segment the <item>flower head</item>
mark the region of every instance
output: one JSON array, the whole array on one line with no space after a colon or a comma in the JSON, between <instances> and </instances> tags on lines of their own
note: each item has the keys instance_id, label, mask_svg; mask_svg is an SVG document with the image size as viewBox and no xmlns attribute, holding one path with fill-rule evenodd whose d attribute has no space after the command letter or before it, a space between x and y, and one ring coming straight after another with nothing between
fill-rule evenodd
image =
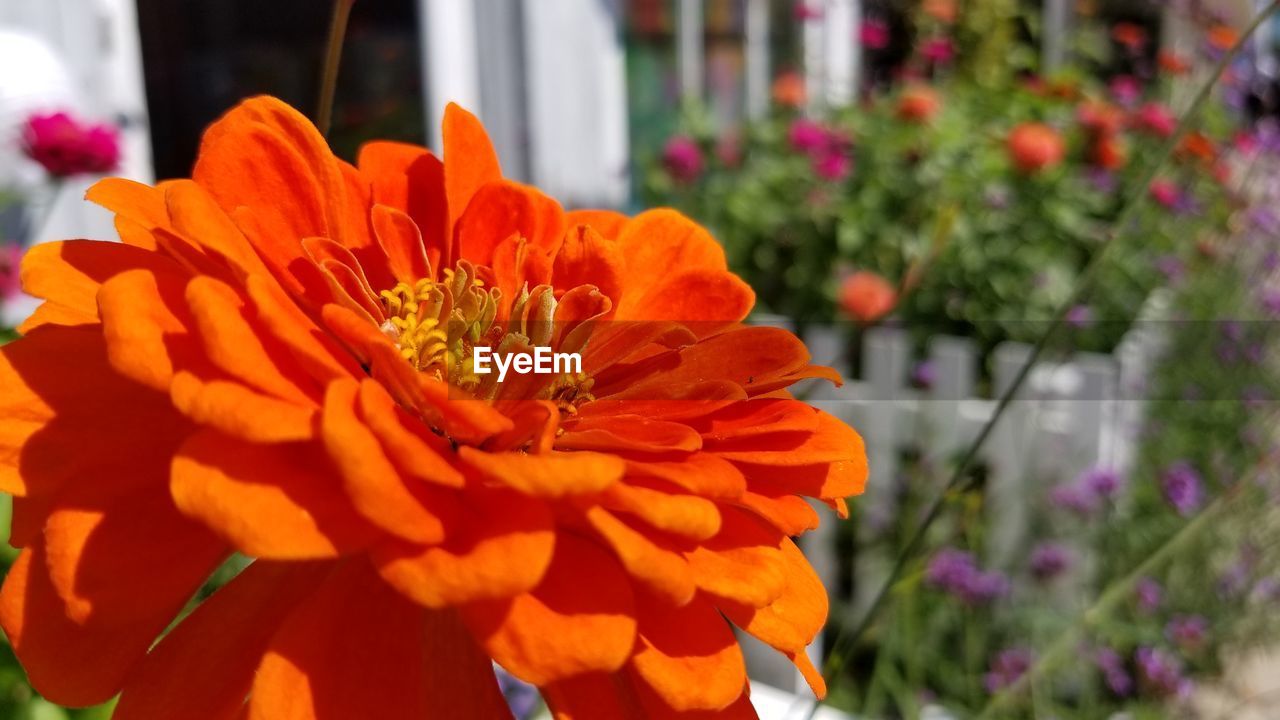
<instances>
[{"instance_id":1,"label":"flower head","mask_svg":"<svg viewBox=\"0 0 1280 720\"><path fill-rule=\"evenodd\" d=\"M1030 571L1035 578L1041 581L1046 581L1054 579L1070 568L1074 561L1073 553L1066 547L1058 543L1046 542L1038 545L1032 549L1029 562Z\"/></svg>"},{"instance_id":2,"label":"flower head","mask_svg":"<svg viewBox=\"0 0 1280 720\"><path fill-rule=\"evenodd\" d=\"M927 583L956 597L968 605L982 605L1005 596L1011 588L1008 579L997 571L985 571L980 568L972 554L952 548L946 548L935 554L926 567L925 578Z\"/></svg>"},{"instance_id":3,"label":"flower head","mask_svg":"<svg viewBox=\"0 0 1280 720\"><path fill-rule=\"evenodd\" d=\"M920 54L925 60L937 64L948 64L955 56L955 46L951 39L946 37L936 37L927 40L920 46Z\"/></svg>"},{"instance_id":4,"label":"flower head","mask_svg":"<svg viewBox=\"0 0 1280 720\"><path fill-rule=\"evenodd\" d=\"M788 126L788 142L793 149L800 152L813 153L825 149L829 143L830 133L822 124L806 118L797 118Z\"/></svg>"},{"instance_id":5,"label":"flower head","mask_svg":"<svg viewBox=\"0 0 1280 720\"><path fill-rule=\"evenodd\" d=\"M988 693L995 693L1014 685L1031 667L1034 661L1034 655L1027 648L1008 648L1000 652L992 659L989 670L984 677L984 685Z\"/></svg>"},{"instance_id":6,"label":"flower head","mask_svg":"<svg viewBox=\"0 0 1280 720\"><path fill-rule=\"evenodd\" d=\"M1145 692L1158 697L1169 697L1186 698L1190 693L1193 683L1183 675L1181 661L1162 650L1149 647L1141 647L1135 653L1135 661L1141 686Z\"/></svg>"},{"instance_id":7,"label":"flower head","mask_svg":"<svg viewBox=\"0 0 1280 720\"><path fill-rule=\"evenodd\" d=\"M1187 461L1178 461L1167 468L1161 476L1161 488L1165 499L1180 516L1189 517L1201 506L1203 494L1201 476Z\"/></svg>"},{"instance_id":8,"label":"flower head","mask_svg":"<svg viewBox=\"0 0 1280 720\"><path fill-rule=\"evenodd\" d=\"M816 155L813 159L813 168L815 173L824 180L838 182L848 177L853 168L853 161L846 153L830 149Z\"/></svg>"},{"instance_id":9,"label":"flower head","mask_svg":"<svg viewBox=\"0 0 1280 720\"><path fill-rule=\"evenodd\" d=\"M927 85L914 84L907 87L899 97L897 113L900 118L911 122L926 123L932 120L941 109L942 101L937 91Z\"/></svg>"},{"instance_id":10,"label":"flower head","mask_svg":"<svg viewBox=\"0 0 1280 720\"><path fill-rule=\"evenodd\" d=\"M693 182L701 176L704 164L702 152L697 143L693 139L686 136L676 136L669 139L663 151L663 164L668 173L678 182L685 183Z\"/></svg>"},{"instance_id":11,"label":"flower head","mask_svg":"<svg viewBox=\"0 0 1280 720\"><path fill-rule=\"evenodd\" d=\"M1026 123L1016 126L1008 137L1007 145L1011 160L1017 170L1028 175L1048 170L1059 164L1065 155L1065 144L1060 134L1049 126L1037 123Z\"/></svg>"},{"instance_id":12,"label":"flower head","mask_svg":"<svg viewBox=\"0 0 1280 720\"><path fill-rule=\"evenodd\" d=\"M872 323L882 318L893 310L897 303L897 289L883 277L870 271L857 271L845 278L840 286L839 303L842 310L850 317L862 323Z\"/></svg>"},{"instance_id":13,"label":"flower head","mask_svg":"<svg viewBox=\"0 0 1280 720\"><path fill-rule=\"evenodd\" d=\"M1152 181L1149 187L1149 194L1153 200L1166 209L1173 210L1178 209L1182 201L1182 192L1172 180L1158 178Z\"/></svg>"},{"instance_id":14,"label":"flower head","mask_svg":"<svg viewBox=\"0 0 1280 720\"><path fill-rule=\"evenodd\" d=\"M1186 58L1179 54L1171 51L1163 50L1158 53L1157 60L1160 69L1171 75L1178 76L1187 74L1190 70L1190 63Z\"/></svg>"},{"instance_id":15,"label":"flower head","mask_svg":"<svg viewBox=\"0 0 1280 720\"><path fill-rule=\"evenodd\" d=\"M1146 614L1154 613L1162 605L1163 595L1163 588L1157 581L1149 577L1140 578L1135 587L1135 592L1138 608L1142 612Z\"/></svg>"},{"instance_id":16,"label":"flower head","mask_svg":"<svg viewBox=\"0 0 1280 720\"><path fill-rule=\"evenodd\" d=\"M939 22L946 24L954 23L957 17L958 10L956 0L925 0L922 6L922 10L925 15Z\"/></svg>"},{"instance_id":17,"label":"flower head","mask_svg":"<svg viewBox=\"0 0 1280 720\"><path fill-rule=\"evenodd\" d=\"M800 108L805 104L807 97L805 82L803 77L800 73L793 71L786 71L779 74L773 82L771 94L775 103L786 108Z\"/></svg>"},{"instance_id":18,"label":"flower head","mask_svg":"<svg viewBox=\"0 0 1280 720\"><path fill-rule=\"evenodd\" d=\"M836 376L812 365L802 343L783 329L742 325L755 299L708 232L676 212L567 211L537 189L505 179L479 121L454 105L444 115L442 158L422 148L388 141L364 146L354 166L337 159L307 119L274 98L254 98L231 111L207 131L191 178L152 187L122 180L101 181L88 196L115 213L123 242L70 241L38 245L24 259L25 290L47 301L22 328L25 337L0 348L0 489L20 495L12 542L24 548L0 590L0 621L36 689L58 704L90 706L119 694L119 717L506 717L493 663L540 690L555 715L593 718L606 706L664 718L687 712L737 718L749 711L743 660L730 623L787 654L822 695L822 680L804 653L827 616L827 593L791 539L819 521L802 496L819 498L842 514L867 477L862 441L847 425L780 392L799 378ZM553 372L484 373L479 347L513 363L537 346L580 358ZM174 625L175 618L213 570L235 552L253 560L245 570Z\"/></svg>"},{"instance_id":19,"label":"flower head","mask_svg":"<svg viewBox=\"0 0 1280 720\"><path fill-rule=\"evenodd\" d=\"M1140 100L1142 93L1142 85L1133 75L1119 75L1112 79L1109 85L1109 90L1114 101L1125 107L1131 107Z\"/></svg>"},{"instance_id":20,"label":"flower head","mask_svg":"<svg viewBox=\"0 0 1280 720\"><path fill-rule=\"evenodd\" d=\"M1147 41L1147 31L1142 26L1129 22L1121 22L1113 26L1111 36L1114 41L1131 52L1138 52L1144 47Z\"/></svg>"},{"instance_id":21,"label":"flower head","mask_svg":"<svg viewBox=\"0 0 1280 720\"><path fill-rule=\"evenodd\" d=\"M1157 102L1152 102L1144 105L1134 114L1133 124L1136 129L1163 138L1172 137L1177 127L1177 118L1167 106Z\"/></svg>"},{"instance_id":22,"label":"flower head","mask_svg":"<svg viewBox=\"0 0 1280 720\"><path fill-rule=\"evenodd\" d=\"M1178 646L1183 652L1192 653L1199 649L1206 640L1208 631L1208 620L1200 615L1183 615L1177 616L1170 620L1165 629L1165 635L1168 640Z\"/></svg>"},{"instance_id":23,"label":"flower head","mask_svg":"<svg viewBox=\"0 0 1280 720\"><path fill-rule=\"evenodd\" d=\"M869 50L878 50L887 47L890 40L890 30L886 22L877 18L865 18L859 26L859 39L861 44Z\"/></svg>"},{"instance_id":24,"label":"flower head","mask_svg":"<svg viewBox=\"0 0 1280 720\"><path fill-rule=\"evenodd\" d=\"M1095 664L1102 673L1108 688L1116 695L1122 697L1129 695L1132 691L1133 681L1120 654L1110 648L1104 647L1098 649L1095 654Z\"/></svg>"},{"instance_id":25,"label":"flower head","mask_svg":"<svg viewBox=\"0 0 1280 720\"><path fill-rule=\"evenodd\" d=\"M92 125L83 123L66 113L56 113L30 116L23 129L23 146L26 154L41 165L51 176L62 177L83 174L103 174L115 170L120 160L118 131L110 125Z\"/></svg>"}]
</instances>

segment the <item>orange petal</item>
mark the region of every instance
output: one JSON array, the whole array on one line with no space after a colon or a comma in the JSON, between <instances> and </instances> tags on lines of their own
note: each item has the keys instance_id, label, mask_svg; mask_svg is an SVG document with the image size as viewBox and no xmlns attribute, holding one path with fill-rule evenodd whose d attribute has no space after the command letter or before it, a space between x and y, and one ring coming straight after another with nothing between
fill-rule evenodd
<instances>
[{"instance_id":1,"label":"orange petal","mask_svg":"<svg viewBox=\"0 0 1280 720\"><path fill-rule=\"evenodd\" d=\"M816 512L805 499L794 495L783 495L779 497L772 497L748 491L742 497L739 502L772 524L787 536L796 536L818 527L819 518Z\"/></svg>"},{"instance_id":2,"label":"orange petal","mask_svg":"<svg viewBox=\"0 0 1280 720\"><path fill-rule=\"evenodd\" d=\"M58 324L80 324L97 322L99 317L97 294L101 284L128 270L139 269L176 275L182 273L181 268L170 260L157 254L119 243L84 240L70 240L38 244L27 251L23 258L21 272L24 292L46 301L42 306L42 317L48 319L54 309L58 310ZM20 329L25 335L44 322L28 320Z\"/></svg>"},{"instance_id":3,"label":"orange petal","mask_svg":"<svg viewBox=\"0 0 1280 720\"><path fill-rule=\"evenodd\" d=\"M164 228L171 228L163 189L123 178L113 177L100 180L88 189L85 199L121 216L125 217L147 229Z\"/></svg>"},{"instance_id":4,"label":"orange petal","mask_svg":"<svg viewBox=\"0 0 1280 720\"><path fill-rule=\"evenodd\" d=\"M699 596L680 608L641 597L638 601L639 643L631 664L636 674L670 706L677 711L700 710L720 710L734 703L742 693L746 680L745 663L732 629L712 603Z\"/></svg>"},{"instance_id":5,"label":"orange petal","mask_svg":"<svg viewBox=\"0 0 1280 720\"><path fill-rule=\"evenodd\" d=\"M249 386L278 398L304 405L315 405L315 384L300 385L299 380L305 377L287 351L249 316L244 299L235 289L217 280L207 277L197 277L187 284L186 297L194 323L203 343L206 356L221 370Z\"/></svg>"},{"instance_id":6,"label":"orange petal","mask_svg":"<svg viewBox=\"0 0 1280 720\"><path fill-rule=\"evenodd\" d=\"M717 534L720 528L720 515L715 503L702 497L686 494L673 487L661 488L661 482L645 482L636 477L613 486L605 491L600 500L607 507L627 512L657 529L697 540L705 540Z\"/></svg>"},{"instance_id":7,"label":"orange petal","mask_svg":"<svg viewBox=\"0 0 1280 720\"><path fill-rule=\"evenodd\" d=\"M52 584L65 603L67 616L81 624L98 620L112 625L141 620L187 601L230 552L220 538L178 512L161 477L156 477L157 482L135 492L115 492L98 483L75 483L60 494L45 524L46 558Z\"/></svg>"},{"instance_id":8,"label":"orange petal","mask_svg":"<svg viewBox=\"0 0 1280 720\"><path fill-rule=\"evenodd\" d=\"M770 604L784 592L786 580L786 568L782 553L778 550L780 533L753 515L737 508L723 507L721 512L722 524L720 534L684 554L693 570L700 589L718 596L731 599L751 607L762 607Z\"/></svg>"},{"instance_id":9,"label":"orange petal","mask_svg":"<svg viewBox=\"0 0 1280 720\"><path fill-rule=\"evenodd\" d=\"M554 720L646 720L650 717L640 708L629 679L626 674L600 673L589 673L564 679L540 688Z\"/></svg>"},{"instance_id":10,"label":"orange petal","mask_svg":"<svg viewBox=\"0 0 1280 720\"><path fill-rule=\"evenodd\" d=\"M496 250L502 242L513 236L526 239L532 247L550 255L563 239L564 231L563 211L556 201L532 187L506 180L495 180L477 188L465 212L458 219L453 232L462 257L478 265L489 265L493 262ZM446 176L453 167L446 162Z\"/></svg>"},{"instance_id":11,"label":"orange petal","mask_svg":"<svg viewBox=\"0 0 1280 720\"><path fill-rule=\"evenodd\" d=\"M621 253L614 242L607 240L594 228L584 225L571 226L555 258L553 279L557 288L571 288L582 285L593 285L605 296L610 298L616 304L621 295L626 269Z\"/></svg>"},{"instance_id":12,"label":"orange petal","mask_svg":"<svg viewBox=\"0 0 1280 720\"><path fill-rule=\"evenodd\" d=\"M195 423L239 439L259 443L292 442L310 440L316 436L317 407L309 405L298 405L258 393L234 381L216 380L205 381L186 371L175 374L169 391L174 407Z\"/></svg>"},{"instance_id":13,"label":"orange petal","mask_svg":"<svg viewBox=\"0 0 1280 720\"><path fill-rule=\"evenodd\" d=\"M711 415L700 418L690 424L701 432L708 449L713 449L718 442L738 440L776 433L812 433L818 429L819 421L818 412L804 403L792 400L752 399L727 406Z\"/></svg>"},{"instance_id":14,"label":"orange petal","mask_svg":"<svg viewBox=\"0 0 1280 720\"><path fill-rule=\"evenodd\" d=\"M626 571L634 578L647 586L650 590L678 606L693 598L696 588L692 571L687 561L678 553L667 547L660 546L654 538L646 535L601 506L587 508L585 515L587 521L612 549Z\"/></svg>"},{"instance_id":15,"label":"orange petal","mask_svg":"<svg viewBox=\"0 0 1280 720\"><path fill-rule=\"evenodd\" d=\"M165 199L174 232L186 239L210 258L208 269L229 269L233 272L227 277L241 278L249 274L267 272L267 268L231 218L201 186L191 180L176 180L165 184Z\"/></svg>"},{"instance_id":16,"label":"orange petal","mask_svg":"<svg viewBox=\"0 0 1280 720\"><path fill-rule=\"evenodd\" d=\"M865 458L823 464L781 467L769 465L745 463L735 463L745 476L753 490L769 496L795 494L824 499L843 498L863 493L868 473L867 463Z\"/></svg>"},{"instance_id":17,"label":"orange petal","mask_svg":"<svg viewBox=\"0 0 1280 720\"><path fill-rule=\"evenodd\" d=\"M444 167L441 161L424 148L400 143L380 141L362 145L358 159L359 172L371 181L374 202L405 212L422 232L426 255L433 269L438 271L449 260L449 251L451 220L446 203L444 179Z\"/></svg>"},{"instance_id":18,"label":"orange petal","mask_svg":"<svg viewBox=\"0 0 1280 720\"><path fill-rule=\"evenodd\" d=\"M0 450L0 490L22 496L52 492L74 477L121 477L125 468L136 467L139 457L149 457L171 434L185 432L189 426L173 408L167 397L119 376L108 364L104 341L99 328L46 326L0 348ZM123 407L128 409L128 422L119 422Z\"/></svg>"},{"instance_id":19,"label":"orange petal","mask_svg":"<svg viewBox=\"0 0 1280 720\"><path fill-rule=\"evenodd\" d=\"M779 545L782 554L785 583L783 592L768 606L753 608L745 604L725 599L717 599L716 604L734 624L755 637L781 651L801 654L813 640L826 621L828 610L828 596L820 580L801 552L789 538L783 537Z\"/></svg>"},{"instance_id":20,"label":"orange petal","mask_svg":"<svg viewBox=\"0 0 1280 720\"><path fill-rule=\"evenodd\" d=\"M235 720L242 711L259 663L271 638L299 602L316 590L332 568L328 563L278 563L259 561L252 564L201 604L152 649L128 679L113 715L114 720L170 720L174 718L200 718L204 720Z\"/></svg>"},{"instance_id":21,"label":"orange petal","mask_svg":"<svg viewBox=\"0 0 1280 720\"><path fill-rule=\"evenodd\" d=\"M629 284L618 305L615 317L621 321L648 321L673 320L689 325L699 336L705 336L726 325L740 321L747 316L755 302L755 294L746 283L727 271L694 269L682 271L677 270L663 278L659 284L641 288Z\"/></svg>"},{"instance_id":22,"label":"orange petal","mask_svg":"<svg viewBox=\"0 0 1280 720\"><path fill-rule=\"evenodd\" d=\"M437 544L445 537L445 527L440 515L456 513L456 501L441 490L413 478L403 478L385 454L378 440L358 415L356 407L359 386L354 379L331 383L326 392L322 420L322 436L325 448L342 478L343 486L355 509L371 523L407 541L422 544Z\"/></svg>"},{"instance_id":23,"label":"orange petal","mask_svg":"<svg viewBox=\"0 0 1280 720\"><path fill-rule=\"evenodd\" d=\"M859 434L843 422L823 411L816 411L817 429L812 434L796 433L782 433L737 439L713 444L708 450L727 460L787 467L842 462L865 462L866 455L863 442Z\"/></svg>"},{"instance_id":24,"label":"orange petal","mask_svg":"<svg viewBox=\"0 0 1280 720\"><path fill-rule=\"evenodd\" d=\"M65 615L62 602L50 583L42 544L38 543L23 550L11 567L0 592L0 622L33 688L49 700L62 705L80 707L102 703L116 694L135 665L181 608L186 598L143 619L119 624L92 621L86 624L76 624Z\"/></svg>"},{"instance_id":25,"label":"orange petal","mask_svg":"<svg viewBox=\"0 0 1280 720\"><path fill-rule=\"evenodd\" d=\"M426 254L420 230L410 217L401 211L382 205L376 205L372 212L372 221L376 238L388 257L389 268L397 281L412 284L421 279L428 279L432 277L433 269Z\"/></svg>"},{"instance_id":26,"label":"orange petal","mask_svg":"<svg viewBox=\"0 0 1280 720\"><path fill-rule=\"evenodd\" d=\"M536 455L519 452L491 453L464 446L458 450L461 460L488 479L497 481L526 494L554 498L572 494L596 493L615 483L622 477L625 467L623 461L611 455L588 452L552 452Z\"/></svg>"},{"instance_id":27,"label":"orange petal","mask_svg":"<svg viewBox=\"0 0 1280 720\"><path fill-rule=\"evenodd\" d=\"M192 435L174 458L171 485L174 500L183 513L205 523L247 556L277 559L329 558L359 550L371 545L378 532L353 511L334 473L325 461L323 448L313 444L264 445L241 441L208 430Z\"/></svg>"},{"instance_id":28,"label":"orange petal","mask_svg":"<svg viewBox=\"0 0 1280 720\"><path fill-rule=\"evenodd\" d=\"M446 108L442 125L442 142L444 150L444 179L449 219L448 227L452 233L459 219L463 215L477 190L488 183L498 181L502 177L498 159L488 136L479 120L472 114L451 102ZM456 259L465 255L447 257L447 266L451 266Z\"/></svg>"},{"instance_id":29,"label":"orange petal","mask_svg":"<svg viewBox=\"0 0 1280 720\"><path fill-rule=\"evenodd\" d=\"M426 547L390 540L373 547L371 556L384 579L408 597L427 607L440 608L480 599L510 597L538 585L551 559L555 538L551 512L543 503L509 491L484 490L478 492L462 510L462 517L442 545Z\"/></svg>"},{"instance_id":30,"label":"orange petal","mask_svg":"<svg viewBox=\"0 0 1280 720\"><path fill-rule=\"evenodd\" d=\"M265 329L284 344L311 376L322 383L341 377L357 376L365 374L358 363L330 337L319 329L313 321L287 296L275 281L252 275L246 281L246 287L257 317Z\"/></svg>"},{"instance_id":31,"label":"orange petal","mask_svg":"<svg viewBox=\"0 0 1280 720\"><path fill-rule=\"evenodd\" d=\"M462 618L494 660L519 678L539 685L586 672L617 670L626 661L634 645L636 629L634 601L628 578L608 553L593 543L566 533L556 536L554 556L541 583L530 592L507 599L474 603L460 608ZM583 581L590 581L591 591L583 593Z\"/></svg>"},{"instance_id":32,"label":"orange petal","mask_svg":"<svg viewBox=\"0 0 1280 720\"><path fill-rule=\"evenodd\" d=\"M432 432L418 419L411 416L395 402L381 385L374 381L367 379L360 382L360 415L381 444L387 455L405 476L448 487L461 488L465 483L464 475L451 463L453 450L449 442Z\"/></svg>"},{"instance_id":33,"label":"orange petal","mask_svg":"<svg viewBox=\"0 0 1280 720\"><path fill-rule=\"evenodd\" d=\"M617 415L611 416L580 418L566 425L565 432L556 439L555 447L563 449L613 451L631 451L651 453L676 452L692 452L701 448L701 439L695 431L682 424L649 419L638 415Z\"/></svg>"},{"instance_id":34,"label":"orange petal","mask_svg":"<svg viewBox=\"0 0 1280 720\"><path fill-rule=\"evenodd\" d=\"M103 321L102 329L112 366L122 375L157 390L167 391L176 370L203 365L201 348L188 329L192 323L184 297L187 278L179 275L161 274L140 270L129 270L104 283L98 295Z\"/></svg>"},{"instance_id":35,"label":"orange petal","mask_svg":"<svg viewBox=\"0 0 1280 720\"><path fill-rule=\"evenodd\" d=\"M325 718L509 717L491 665L447 614L426 612L386 586L361 558L353 558L341 564L315 594L295 609L271 640L255 678L249 701L251 720L314 720Z\"/></svg>"},{"instance_id":36,"label":"orange petal","mask_svg":"<svg viewBox=\"0 0 1280 720\"><path fill-rule=\"evenodd\" d=\"M747 487L747 482L742 473L732 464L709 453L700 452L679 460L643 461L628 458L628 476L655 477L677 485L697 495L716 500L732 500L740 497Z\"/></svg>"},{"instance_id":37,"label":"orange petal","mask_svg":"<svg viewBox=\"0 0 1280 720\"><path fill-rule=\"evenodd\" d=\"M588 226L605 238L616 239L620 234L623 227L631 219L626 215L612 210L583 209L579 210L573 210L566 213L566 225L571 228L580 225Z\"/></svg>"}]
</instances>

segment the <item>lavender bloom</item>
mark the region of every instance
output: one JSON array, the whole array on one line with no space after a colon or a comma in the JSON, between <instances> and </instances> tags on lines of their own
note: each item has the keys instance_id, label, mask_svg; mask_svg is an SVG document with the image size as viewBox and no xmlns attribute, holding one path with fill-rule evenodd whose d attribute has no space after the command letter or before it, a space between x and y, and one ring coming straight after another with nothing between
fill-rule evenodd
<instances>
[{"instance_id":1,"label":"lavender bloom","mask_svg":"<svg viewBox=\"0 0 1280 720\"><path fill-rule=\"evenodd\" d=\"M531 720L535 715L540 703L540 696L537 688L513 676L501 667L494 666L500 690L503 694L513 715L516 720Z\"/></svg>"},{"instance_id":2,"label":"lavender bloom","mask_svg":"<svg viewBox=\"0 0 1280 720\"><path fill-rule=\"evenodd\" d=\"M994 693L1011 686L1019 680L1030 668L1033 662L1034 658L1030 650L1023 648L1009 648L998 653L991 663L989 672L985 674L984 683L988 693Z\"/></svg>"},{"instance_id":3,"label":"lavender bloom","mask_svg":"<svg viewBox=\"0 0 1280 720\"><path fill-rule=\"evenodd\" d=\"M1097 496L1086 487L1078 483L1060 484L1051 489L1049 496L1050 503L1060 509L1067 510L1083 517L1091 515L1097 510L1099 505Z\"/></svg>"},{"instance_id":4,"label":"lavender bloom","mask_svg":"<svg viewBox=\"0 0 1280 720\"><path fill-rule=\"evenodd\" d=\"M1095 657L1095 663L1103 675L1108 688L1116 695L1123 697L1128 695L1132 692L1133 686L1132 678L1125 668L1123 658L1114 650L1104 647L1097 650Z\"/></svg>"},{"instance_id":5,"label":"lavender bloom","mask_svg":"<svg viewBox=\"0 0 1280 720\"><path fill-rule=\"evenodd\" d=\"M1165 626L1165 637L1185 652L1192 652L1202 646L1207 637L1209 627L1207 619L1199 615L1192 615L1188 616L1178 616L1174 618Z\"/></svg>"},{"instance_id":6,"label":"lavender bloom","mask_svg":"<svg viewBox=\"0 0 1280 720\"><path fill-rule=\"evenodd\" d=\"M1259 304L1262 309L1270 315L1276 317L1280 317L1280 290L1266 290L1261 295L1259 299Z\"/></svg>"},{"instance_id":7,"label":"lavender bloom","mask_svg":"<svg viewBox=\"0 0 1280 720\"><path fill-rule=\"evenodd\" d=\"M1183 675L1181 663L1177 659L1158 649L1143 646L1136 651L1135 658L1143 688L1148 692L1159 697L1173 697L1186 698L1192 690L1191 681Z\"/></svg>"},{"instance_id":8,"label":"lavender bloom","mask_svg":"<svg viewBox=\"0 0 1280 720\"><path fill-rule=\"evenodd\" d=\"M952 548L948 548L937 552L926 568L925 577L927 583L957 597L968 605L984 604L1008 594L1010 581L1002 574L995 571L984 571L979 568L972 554Z\"/></svg>"},{"instance_id":9,"label":"lavender bloom","mask_svg":"<svg viewBox=\"0 0 1280 720\"><path fill-rule=\"evenodd\" d=\"M1099 467L1091 469L1085 472L1077 482L1089 490L1097 497L1103 499L1113 499L1119 492L1121 485L1121 477L1113 470Z\"/></svg>"},{"instance_id":10,"label":"lavender bloom","mask_svg":"<svg viewBox=\"0 0 1280 720\"><path fill-rule=\"evenodd\" d=\"M936 381L936 369L933 362L926 360L916 364L911 373L910 382L914 386L926 389L931 388Z\"/></svg>"},{"instance_id":11,"label":"lavender bloom","mask_svg":"<svg viewBox=\"0 0 1280 720\"><path fill-rule=\"evenodd\" d=\"M1178 461L1166 469L1161 480L1163 494L1166 501L1183 517L1189 517L1198 509L1202 501L1202 484L1200 476L1192 466L1186 461Z\"/></svg>"},{"instance_id":12,"label":"lavender bloom","mask_svg":"<svg viewBox=\"0 0 1280 720\"><path fill-rule=\"evenodd\" d=\"M1074 556L1068 548L1058 543L1047 542L1036 546L1030 554L1029 565L1031 573L1037 580L1048 581L1058 576L1068 569L1074 563Z\"/></svg>"},{"instance_id":13,"label":"lavender bloom","mask_svg":"<svg viewBox=\"0 0 1280 720\"><path fill-rule=\"evenodd\" d=\"M1162 605L1163 590L1160 584L1152 578L1144 577L1137 582L1135 589L1138 608L1144 615L1153 613Z\"/></svg>"},{"instance_id":14,"label":"lavender bloom","mask_svg":"<svg viewBox=\"0 0 1280 720\"><path fill-rule=\"evenodd\" d=\"M1079 329L1090 327L1094 321L1094 316L1092 308L1087 305L1081 304L1070 308L1065 317L1065 321L1068 326Z\"/></svg>"}]
</instances>

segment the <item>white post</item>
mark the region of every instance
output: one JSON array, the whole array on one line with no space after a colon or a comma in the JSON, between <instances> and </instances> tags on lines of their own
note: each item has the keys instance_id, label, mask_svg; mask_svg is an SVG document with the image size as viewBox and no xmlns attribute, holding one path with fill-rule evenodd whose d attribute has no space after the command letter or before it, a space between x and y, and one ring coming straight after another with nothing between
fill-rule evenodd
<instances>
[{"instance_id":1,"label":"white post","mask_svg":"<svg viewBox=\"0 0 1280 720\"><path fill-rule=\"evenodd\" d=\"M826 78L825 95L826 102L833 107L848 106L853 100L855 95L858 54L856 50L855 36L859 13L858 0L828 0L822 23L826 34L825 45Z\"/></svg>"},{"instance_id":2,"label":"white post","mask_svg":"<svg viewBox=\"0 0 1280 720\"><path fill-rule=\"evenodd\" d=\"M1043 72L1048 73L1061 68L1066 61L1067 45L1067 36L1070 26L1071 0L1045 0L1042 18L1041 46Z\"/></svg>"},{"instance_id":3,"label":"white post","mask_svg":"<svg viewBox=\"0 0 1280 720\"><path fill-rule=\"evenodd\" d=\"M475 6L472 0L418 0L423 52L425 87L424 97L429 143L440 151L439 123L449 102L455 102L473 112L481 113L477 47Z\"/></svg>"},{"instance_id":4,"label":"white post","mask_svg":"<svg viewBox=\"0 0 1280 720\"><path fill-rule=\"evenodd\" d=\"M759 118L767 113L769 102L770 80L769 25L769 0L746 0L745 19L745 51L746 113L749 118Z\"/></svg>"},{"instance_id":5,"label":"white post","mask_svg":"<svg viewBox=\"0 0 1280 720\"><path fill-rule=\"evenodd\" d=\"M677 57L680 82L681 99L685 102L698 102L704 98L704 14L702 0L679 0L679 13L677 25L678 53Z\"/></svg>"}]
</instances>

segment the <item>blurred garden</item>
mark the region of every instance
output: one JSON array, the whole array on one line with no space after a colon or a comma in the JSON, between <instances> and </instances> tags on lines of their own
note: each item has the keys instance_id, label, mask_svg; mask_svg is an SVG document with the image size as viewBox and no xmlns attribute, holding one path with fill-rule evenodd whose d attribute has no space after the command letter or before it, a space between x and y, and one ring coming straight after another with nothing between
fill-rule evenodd
<instances>
[{"instance_id":1,"label":"blurred garden","mask_svg":"<svg viewBox=\"0 0 1280 720\"><path fill-rule=\"evenodd\" d=\"M1051 25L1044 3L1013 0L865 0L849 32L862 67L851 103L829 103L805 68L804 34L833 4L778 1L771 10L791 18L771 67L768 109L728 123L711 103L683 102L657 143L634 127L632 210L672 206L707 227L724 248L729 267L757 293L753 322L791 328L849 381L843 388L808 386L796 393L847 421L866 438L872 471L866 496L850 503L848 523L822 507L822 529L801 543L832 598L830 620L813 650L830 689L819 718L1280 718L1280 458L1275 413L1280 390L1280 98L1276 94L1276 6L1204 2L1074 2L1069 23ZM67 113L32 113L16 141L49 187L75 176L108 174L118 166L117 128ZM0 646L0 719L45 720L107 718L112 707L66 711L35 696L8 645ZM10 192L0 201L0 304L19 295L19 263L38 216L1 212L6 206L51 207ZM747 651L754 679L797 695L784 718L812 718L819 707L791 667L768 669ZM504 676L504 687L521 719L545 712L529 687ZM204 599L244 567L230 561L197 596ZM938 348L964 347L954 368ZM1097 366L1103 385L1064 390L1086 382ZM0 535L10 526L6 496ZM19 337L5 326L0 343ZM1 547L6 565L18 551Z\"/></svg>"}]
</instances>

